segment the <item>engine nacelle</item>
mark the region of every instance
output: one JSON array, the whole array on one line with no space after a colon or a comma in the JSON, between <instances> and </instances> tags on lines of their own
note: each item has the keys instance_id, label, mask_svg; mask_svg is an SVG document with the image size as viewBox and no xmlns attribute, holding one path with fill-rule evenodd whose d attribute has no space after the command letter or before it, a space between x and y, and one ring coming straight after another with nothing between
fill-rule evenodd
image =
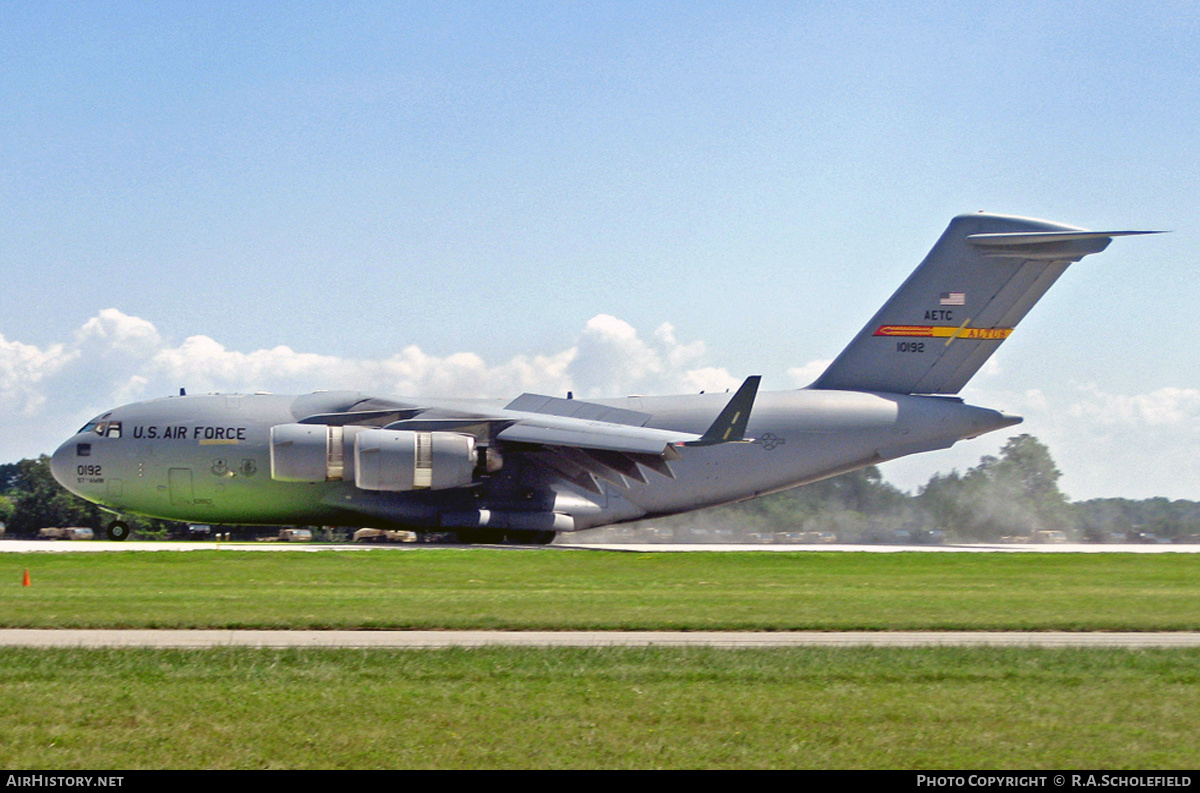
<instances>
[{"instance_id":1,"label":"engine nacelle","mask_svg":"<svg viewBox=\"0 0 1200 793\"><path fill-rule=\"evenodd\" d=\"M287 482L320 482L342 480L344 473L345 448L344 427L319 424L294 424L275 425L270 431L271 479Z\"/></svg>"},{"instance_id":2,"label":"engine nacelle","mask_svg":"<svg viewBox=\"0 0 1200 793\"><path fill-rule=\"evenodd\" d=\"M457 433L370 429L359 432L354 439L354 471L356 487L367 490L404 491L426 489L437 490L463 486L472 483L478 458L474 436Z\"/></svg>"}]
</instances>

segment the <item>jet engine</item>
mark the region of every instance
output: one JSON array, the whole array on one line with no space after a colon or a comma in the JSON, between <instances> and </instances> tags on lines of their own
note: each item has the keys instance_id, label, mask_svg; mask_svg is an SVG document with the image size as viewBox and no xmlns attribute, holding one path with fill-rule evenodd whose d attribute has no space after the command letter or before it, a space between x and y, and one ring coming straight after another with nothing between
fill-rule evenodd
<instances>
[{"instance_id":1,"label":"jet engine","mask_svg":"<svg viewBox=\"0 0 1200 793\"><path fill-rule=\"evenodd\" d=\"M471 484L478 459L475 438L469 435L449 432L426 432L399 430L363 430L356 435L354 445L355 482L357 487L368 490L402 491L425 489L438 490Z\"/></svg>"},{"instance_id":2,"label":"jet engine","mask_svg":"<svg viewBox=\"0 0 1200 793\"><path fill-rule=\"evenodd\" d=\"M319 424L297 424L274 425L270 431L270 458L272 479L287 482L320 482L342 480L344 473L345 447L344 427Z\"/></svg>"},{"instance_id":3,"label":"jet engine","mask_svg":"<svg viewBox=\"0 0 1200 793\"><path fill-rule=\"evenodd\" d=\"M287 424L271 427L271 476L278 481L311 483L352 479L359 489L383 491L440 490L468 485L473 481L480 451L473 436L459 433L372 429L315 424Z\"/></svg>"}]
</instances>

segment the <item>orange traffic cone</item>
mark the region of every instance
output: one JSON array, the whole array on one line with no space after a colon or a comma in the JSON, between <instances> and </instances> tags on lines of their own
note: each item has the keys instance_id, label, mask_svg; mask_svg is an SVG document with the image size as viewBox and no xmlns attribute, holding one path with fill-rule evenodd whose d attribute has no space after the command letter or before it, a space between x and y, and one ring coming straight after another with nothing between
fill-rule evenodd
<instances>
[{"instance_id":1,"label":"orange traffic cone","mask_svg":"<svg viewBox=\"0 0 1200 793\"><path fill-rule=\"evenodd\" d=\"M27 587L31 586L30 578L28 569L25 569L23 576L23 586Z\"/></svg>"}]
</instances>

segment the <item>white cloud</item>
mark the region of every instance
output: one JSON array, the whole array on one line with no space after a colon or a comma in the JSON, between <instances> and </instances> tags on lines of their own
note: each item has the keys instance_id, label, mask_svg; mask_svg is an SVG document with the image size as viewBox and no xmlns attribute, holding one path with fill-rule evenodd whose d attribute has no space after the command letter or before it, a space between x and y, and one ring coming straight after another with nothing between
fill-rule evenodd
<instances>
[{"instance_id":1,"label":"white cloud","mask_svg":"<svg viewBox=\"0 0 1200 793\"><path fill-rule=\"evenodd\" d=\"M151 354L162 345L162 341L153 324L143 319L127 315L116 309L102 309L97 316L90 319L75 332L76 344L81 348L88 348L101 354L122 353L137 357Z\"/></svg>"},{"instance_id":2,"label":"white cloud","mask_svg":"<svg viewBox=\"0 0 1200 793\"><path fill-rule=\"evenodd\" d=\"M44 350L35 346L8 340L0 335L0 411L28 416L36 413L46 400L43 385L47 378L54 375L78 357L78 352L58 343Z\"/></svg>"},{"instance_id":3,"label":"white cloud","mask_svg":"<svg viewBox=\"0 0 1200 793\"><path fill-rule=\"evenodd\" d=\"M210 336L194 335L175 345L162 338L151 322L107 308L78 328L72 341L44 348L0 339L0 459L13 459L49 450L86 419L114 405L175 393L184 386L190 393L268 391L299 394L320 388L361 390L370 393L423 397L512 397L527 390L558 395L574 390L579 397L619 396L628 393L674 393L731 388L738 383L726 370L704 365L705 347L702 341L680 342L672 325L664 323L646 338L618 317L600 314L588 321L573 345L542 355L518 355L499 363L490 363L474 352L459 352L443 357L429 355L413 344L382 360L351 359L302 352L283 346L246 352L231 350Z\"/></svg>"},{"instance_id":4,"label":"white cloud","mask_svg":"<svg viewBox=\"0 0 1200 793\"><path fill-rule=\"evenodd\" d=\"M669 323L664 323L653 332L653 337L665 354L669 368L674 369L681 369L704 357L706 350L704 342L699 340L689 344L680 344L677 339L674 326Z\"/></svg>"},{"instance_id":5,"label":"white cloud","mask_svg":"<svg viewBox=\"0 0 1200 793\"><path fill-rule=\"evenodd\" d=\"M677 340L674 327L667 323L659 326L648 339L643 339L631 325L611 315L599 314L588 321L576 347L577 355L570 369L579 394L584 397L617 396L635 393L659 394L688 392L725 387L737 382L726 370L699 366L706 352L702 340L683 345Z\"/></svg>"},{"instance_id":6,"label":"white cloud","mask_svg":"<svg viewBox=\"0 0 1200 793\"><path fill-rule=\"evenodd\" d=\"M1116 395L1103 393L1094 385L1081 387L1081 397L1068 408L1070 415L1101 426L1159 427L1172 426L1193 431L1200 427L1200 390L1193 388L1166 387L1145 394L1127 395Z\"/></svg>"},{"instance_id":7,"label":"white cloud","mask_svg":"<svg viewBox=\"0 0 1200 793\"><path fill-rule=\"evenodd\" d=\"M817 359L809 362L799 367L794 367L787 370L788 377L799 387L804 387L813 383L828 367L832 363L832 359Z\"/></svg>"},{"instance_id":8,"label":"white cloud","mask_svg":"<svg viewBox=\"0 0 1200 793\"><path fill-rule=\"evenodd\" d=\"M734 390L744 381L732 375L724 368L704 367L704 368L689 370L685 375L683 379L685 387L681 389L684 393L711 391Z\"/></svg>"}]
</instances>

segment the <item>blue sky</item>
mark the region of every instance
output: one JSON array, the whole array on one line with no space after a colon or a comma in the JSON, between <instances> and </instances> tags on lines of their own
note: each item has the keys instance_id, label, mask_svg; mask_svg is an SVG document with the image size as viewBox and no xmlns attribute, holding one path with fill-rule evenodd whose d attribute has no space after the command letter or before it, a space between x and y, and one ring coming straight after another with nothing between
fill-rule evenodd
<instances>
[{"instance_id":1,"label":"blue sky","mask_svg":"<svg viewBox=\"0 0 1200 793\"><path fill-rule=\"evenodd\" d=\"M986 209L1100 229L1169 228L1173 234L1125 240L1072 268L962 395L971 402L1018 412L1055 453L1069 495L1200 498L1200 368L1191 338L1197 314L1200 9L1193 3L344 3L55 3L0 6L0 274L0 460L45 452L92 414L117 403L176 391L357 387L410 395L459 393L509 397L522 389L600 395L723 387L759 372L767 389L803 386L846 343L924 255L954 214ZM999 434L884 469L902 487L916 487L935 471L970 465L1005 441Z\"/></svg>"}]
</instances>

